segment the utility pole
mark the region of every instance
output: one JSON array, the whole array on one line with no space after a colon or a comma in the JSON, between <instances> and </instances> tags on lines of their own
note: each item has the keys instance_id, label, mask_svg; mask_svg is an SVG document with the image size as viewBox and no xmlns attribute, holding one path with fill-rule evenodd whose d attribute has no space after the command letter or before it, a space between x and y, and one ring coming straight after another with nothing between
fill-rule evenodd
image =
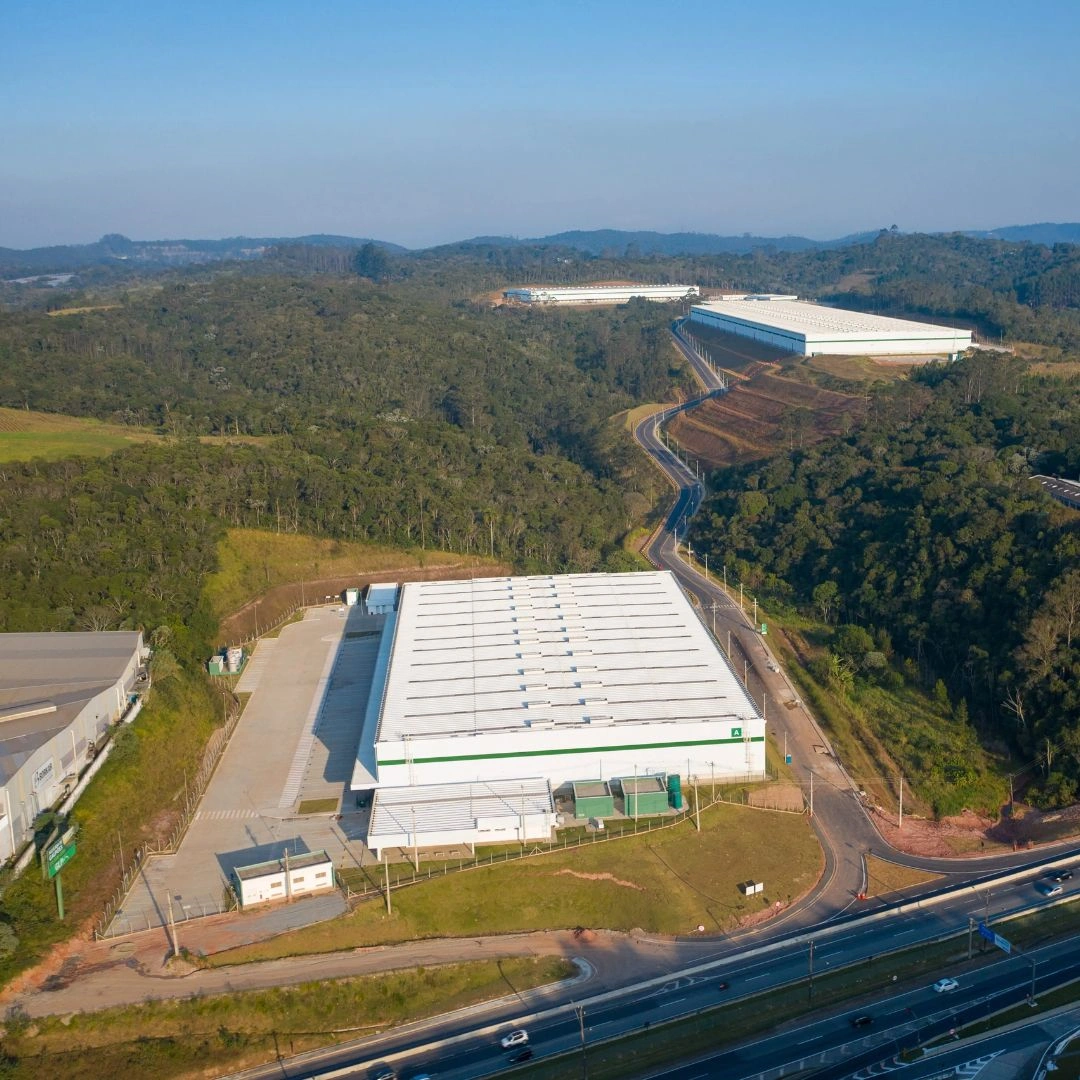
<instances>
[{"instance_id":1,"label":"utility pole","mask_svg":"<svg viewBox=\"0 0 1080 1080\"><path fill-rule=\"evenodd\" d=\"M708 558L708 552L704 553L705 574L707 583L709 581Z\"/></svg>"},{"instance_id":2,"label":"utility pole","mask_svg":"<svg viewBox=\"0 0 1080 1080\"><path fill-rule=\"evenodd\" d=\"M757 623L757 602L756 597L753 600L753 622L756 629Z\"/></svg>"},{"instance_id":3,"label":"utility pole","mask_svg":"<svg viewBox=\"0 0 1080 1080\"><path fill-rule=\"evenodd\" d=\"M899 787L899 805L898 826L898 830L902 830L903 812L903 776L901 772L900 776Z\"/></svg>"},{"instance_id":4,"label":"utility pole","mask_svg":"<svg viewBox=\"0 0 1080 1080\"><path fill-rule=\"evenodd\" d=\"M972 959L973 951L973 933L975 921L970 915L968 918L968 934L967 957L969 961Z\"/></svg>"},{"instance_id":5,"label":"utility pole","mask_svg":"<svg viewBox=\"0 0 1080 1080\"><path fill-rule=\"evenodd\" d=\"M392 914L388 865L385 847L382 852L382 856L384 868L385 890L385 902L388 915Z\"/></svg>"},{"instance_id":6,"label":"utility pole","mask_svg":"<svg viewBox=\"0 0 1080 1080\"><path fill-rule=\"evenodd\" d=\"M172 943L173 955L178 956L180 952L175 926L173 913L172 898L171 893L167 893L168 907L168 914Z\"/></svg>"},{"instance_id":7,"label":"utility pole","mask_svg":"<svg viewBox=\"0 0 1080 1080\"><path fill-rule=\"evenodd\" d=\"M809 942L808 963L808 999L812 1004L813 996L813 968L814 942L811 938Z\"/></svg>"},{"instance_id":8,"label":"utility pole","mask_svg":"<svg viewBox=\"0 0 1080 1080\"><path fill-rule=\"evenodd\" d=\"M740 609L744 614L743 591L743 584L740 580L739 590L740 600Z\"/></svg>"},{"instance_id":9,"label":"utility pole","mask_svg":"<svg viewBox=\"0 0 1080 1080\"><path fill-rule=\"evenodd\" d=\"M810 798L809 815L812 820L814 813L813 805L814 801L813 796L813 784L814 774L812 770L810 773Z\"/></svg>"},{"instance_id":10,"label":"utility pole","mask_svg":"<svg viewBox=\"0 0 1080 1080\"><path fill-rule=\"evenodd\" d=\"M587 1062L586 1055L586 1041L584 1021L584 1007L578 1004L575 1008L578 1015L579 1023L581 1052L582 1058L582 1072L583 1080L588 1080Z\"/></svg>"},{"instance_id":11,"label":"utility pole","mask_svg":"<svg viewBox=\"0 0 1080 1080\"><path fill-rule=\"evenodd\" d=\"M731 631L729 627L727 638L728 640L727 654L730 662L731 656Z\"/></svg>"},{"instance_id":12,"label":"utility pole","mask_svg":"<svg viewBox=\"0 0 1080 1080\"><path fill-rule=\"evenodd\" d=\"M727 581L726 566L726 562L723 567L723 578L725 592L727 589Z\"/></svg>"}]
</instances>

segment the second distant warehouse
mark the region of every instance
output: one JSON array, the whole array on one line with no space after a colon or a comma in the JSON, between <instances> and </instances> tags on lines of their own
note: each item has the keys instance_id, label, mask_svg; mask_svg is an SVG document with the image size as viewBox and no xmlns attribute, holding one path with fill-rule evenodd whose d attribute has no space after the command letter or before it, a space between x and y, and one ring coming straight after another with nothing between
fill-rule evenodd
<instances>
[{"instance_id":1,"label":"second distant warehouse","mask_svg":"<svg viewBox=\"0 0 1080 1080\"><path fill-rule=\"evenodd\" d=\"M972 332L968 330L829 307L804 301L788 295L748 294L695 305L691 308L690 322L755 340L800 355L902 355L955 357L972 346Z\"/></svg>"}]
</instances>

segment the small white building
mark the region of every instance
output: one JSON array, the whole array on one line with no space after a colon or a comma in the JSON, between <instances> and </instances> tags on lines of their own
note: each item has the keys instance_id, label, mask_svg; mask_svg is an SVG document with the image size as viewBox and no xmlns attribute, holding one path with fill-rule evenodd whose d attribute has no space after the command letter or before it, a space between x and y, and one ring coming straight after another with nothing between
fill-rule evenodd
<instances>
[{"instance_id":1,"label":"small white building","mask_svg":"<svg viewBox=\"0 0 1080 1080\"><path fill-rule=\"evenodd\" d=\"M519 780L461 784L425 785L406 788L379 788L375 793L366 845L378 856L386 848L409 849L497 843L545 842L550 841L556 818L553 796L547 780L533 777Z\"/></svg>"},{"instance_id":2,"label":"small white building","mask_svg":"<svg viewBox=\"0 0 1080 1080\"><path fill-rule=\"evenodd\" d=\"M242 907L264 902L287 900L311 893L333 888L335 881L333 862L328 853L324 850L290 856L286 853L282 858L248 866L234 868L233 873L237 888L237 895Z\"/></svg>"},{"instance_id":3,"label":"small white building","mask_svg":"<svg viewBox=\"0 0 1080 1080\"><path fill-rule=\"evenodd\" d=\"M389 614L395 610L400 586L396 583L371 583L367 588L365 602L367 613L371 615L382 615Z\"/></svg>"},{"instance_id":4,"label":"small white building","mask_svg":"<svg viewBox=\"0 0 1080 1080\"><path fill-rule=\"evenodd\" d=\"M634 298L642 298L665 303L699 296L699 288L695 285L653 285L631 284L627 285L601 285L578 287L553 287L539 286L506 289L503 293L504 299L529 304L591 304L624 303Z\"/></svg>"},{"instance_id":5,"label":"small white building","mask_svg":"<svg viewBox=\"0 0 1080 1080\"><path fill-rule=\"evenodd\" d=\"M692 306L690 322L756 340L799 355L940 355L952 358L972 346L972 331L829 307L795 299L790 295L758 294L729 297Z\"/></svg>"},{"instance_id":6,"label":"small white building","mask_svg":"<svg viewBox=\"0 0 1080 1080\"><path fill-rule=\"evenodd\" d=\"M350 607L358 605L360 597L360 591L359 587L350 587L345 590L344 596L345 604Z\"/></svg>"}]
</instances>

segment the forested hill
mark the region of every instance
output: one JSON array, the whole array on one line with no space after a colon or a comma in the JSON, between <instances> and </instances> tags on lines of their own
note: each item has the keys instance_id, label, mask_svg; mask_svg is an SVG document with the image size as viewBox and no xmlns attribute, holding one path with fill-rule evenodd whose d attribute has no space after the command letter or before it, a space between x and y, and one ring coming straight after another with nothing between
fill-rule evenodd
<instances>
[{"instance_id":1,"label":"forested hill","mask_svg":"<svg viewBox=\"0 0 1080 1080\"><path fill-rule=\"evenodd\" d=\"M620 540L657 502L660 481L611 415L642 401L663 399L684 376L665 330L670 314L661 306L637 302L616 310L560 311L498 310L434 300L408 283L379 287L357 278L223 273L109 297L111 303L54 318L34 310L0 314L0 402L144 425L176 437L163 447L138 446L101 460L0 466L0 631L169 625L184 660L206 650L213 630L199 606L199 589L224 526L243 525L500 557L529 572L626 566ZM236 444L203 445L196 436L239 436Z\"/></svg>"},{"instance_id":2,"label":"forested hill","mask_svg":"<svg viewBox=\"0 0 1080 1080\"><path fill-rule=\"evenodd\" d=\"M836 633L831 664L822 674L842 687L852 679L884 683L905 677L928 688L941 679L963 724L971 720L985 745L1010 746L1022 759L1041 758L1044 763L1038 797L1049 806L1072 802L1080 787L1080 516L1051 501L1028 477L1037 471L1080 476L1080 380L1033 377L1014 359L984 353L950 367L931 367L909 381L875 391L866 423L851 435L725 473L713 480L720 493L707 504L692 537L695 549L708 551L773 603L795 604L834 624L853 624L867 633ZM936 763L920 759L919 746L899 741L891 749L913 771L923 775Z\"/></svg>"}]
</instances>

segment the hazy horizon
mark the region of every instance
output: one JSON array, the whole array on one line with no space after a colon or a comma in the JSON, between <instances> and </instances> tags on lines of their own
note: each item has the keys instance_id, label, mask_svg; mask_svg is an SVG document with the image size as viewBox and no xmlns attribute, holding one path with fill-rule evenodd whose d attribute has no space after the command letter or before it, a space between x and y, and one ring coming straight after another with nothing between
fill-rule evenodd
<instances>
[{"instance_id":1,"label":"hazy horizon","mask_svg":"<svg viewBox=\"0 0 1080 1080\"><path fill-rule=\"evenodd\" d=\"M815 7L779 0L767 9L706 10L671 19L638 2L535 7L466 3L454 8L420 1L401 16L373 4L315 3L302 11L281 3L190 4L172 11L110 1L62 12L14 0L0 44L0 91L8 105L0 119L0 246L20 248L93 242L109 232L144 239L333 234L370 237L417 249L480 235L532 236L600 228L830 239L896 224L904 231L952 231L1080 219L1080 82L1071 53L1080 31L1080 6L1051 0L1024 16L965 0L949 6L918 1L886 12L845 0Z\"/></svg>"}]
</instances>

